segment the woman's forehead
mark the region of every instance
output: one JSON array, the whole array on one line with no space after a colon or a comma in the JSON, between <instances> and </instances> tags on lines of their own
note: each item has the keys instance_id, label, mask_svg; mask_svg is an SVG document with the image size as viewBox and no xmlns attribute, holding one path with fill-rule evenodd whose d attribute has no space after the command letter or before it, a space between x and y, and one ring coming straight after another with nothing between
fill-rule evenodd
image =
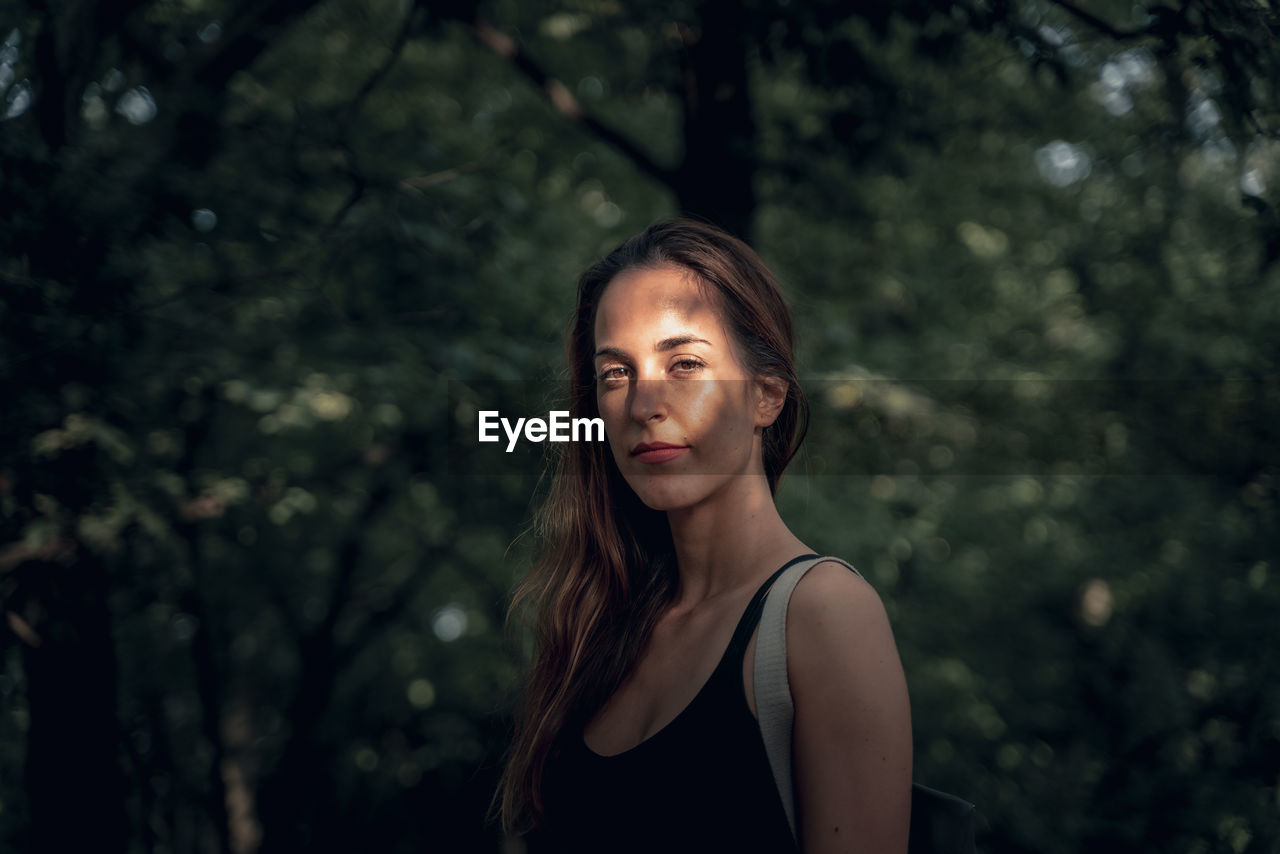
<instances>
[{"instance_id":1,"label":"woman's forehead","mask_svg":"<svg viewBox=\"0 0 1280 854\"><path fill-rule=\"evenodd\" d=\"M705 291L691 274L681 269L664 267L656 269L633 269L620 274L605 287L596 315L595 333L598 344L602 335L622 333L629 329L640 330L645 327L661 327L674 324L710 326L720 333L719 318Z\"/></svg>"}]
</instances>

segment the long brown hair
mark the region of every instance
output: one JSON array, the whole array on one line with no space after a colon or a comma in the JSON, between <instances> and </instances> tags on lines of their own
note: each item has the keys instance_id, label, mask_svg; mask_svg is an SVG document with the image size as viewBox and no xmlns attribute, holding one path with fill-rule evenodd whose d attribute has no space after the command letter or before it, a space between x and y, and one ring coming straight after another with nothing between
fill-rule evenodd
<instances>
[{"instance_id":1,"label":"long brown hair","mask_svg":"<svg viewBox=\"0 0 1280 854\"><path fill-rule=\"evenodd\" d=\"M514 595L508 620L531 626L535 648L497 801L504 826L517 831L537 822L542 812L542 773L561 733L576 731L616 690L630 671L676 587L676 561L666 515L643 504L622 477L604 442L579 442L560 445L548 496L535 518L534 531L543 546L539 558ZM773 275L749 246L712 225L689 219L661 220L625 242L582 274L567 344L571 418L598 416L593 360L595 312L605 287L625 270L672 267L687 271L717 307L749 375L775 377L787 383L787 397L779 416L763 433L763 464L771 492L802 442L807 427L808 405L796 377L790 316Z\"/></svg>"}]
</instances>

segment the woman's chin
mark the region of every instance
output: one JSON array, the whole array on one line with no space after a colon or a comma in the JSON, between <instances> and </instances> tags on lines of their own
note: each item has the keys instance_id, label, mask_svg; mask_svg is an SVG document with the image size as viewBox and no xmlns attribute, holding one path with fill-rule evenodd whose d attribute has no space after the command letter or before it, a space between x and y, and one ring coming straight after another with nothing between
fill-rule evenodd
<instances>
[{"instance_id":1,"label":"woman's chin","mask_svg":"<svg viewBox=\"0 0 1280 854\"><path fill-rule=\"evenodd\" d=\"M715 489L717 478L703 474L668 474L664 475L642 475L627 479L635 493L646 506L656 511L666 512L688 508L704 501Z\"/></svg>"}]
</instances>

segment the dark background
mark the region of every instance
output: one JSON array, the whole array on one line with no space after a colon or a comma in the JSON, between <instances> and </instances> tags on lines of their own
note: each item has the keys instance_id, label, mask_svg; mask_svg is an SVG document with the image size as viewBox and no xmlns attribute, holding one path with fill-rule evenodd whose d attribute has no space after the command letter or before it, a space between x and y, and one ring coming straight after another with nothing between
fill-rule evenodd
<instances>
[{"instance_id":1,"label":"dark background","mask_svg":"<svg viewBox=\"0 0 1280 854\"><path fill-rule=\"evenodd\" d=\"M577 272L653 218L687 209L748 237L783 281L795 311L803 373L814 397L814 434L778 496L785 519L814 548L848 557L877 585L892 618L912 693L917 779L978 803L983 852L1280 852L1280 566L1276 566L1280 325L1280 13L1259 0L989 0L877 2L374 2L370 0L0 1L0 841L1 852L499 852L502 835L483 820L507 734L523 635L502 635L505 599L533 553L524 529L539 488L540 455L487 475L449 467L448 438L467 424L455 396L494 381L553 388Z\"/></svg>"}]
</instances>

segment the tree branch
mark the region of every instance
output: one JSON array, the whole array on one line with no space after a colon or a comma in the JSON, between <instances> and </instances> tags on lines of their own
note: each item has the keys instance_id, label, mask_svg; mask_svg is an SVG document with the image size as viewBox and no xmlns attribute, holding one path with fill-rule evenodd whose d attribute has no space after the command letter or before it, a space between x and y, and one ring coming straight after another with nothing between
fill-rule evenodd
<instances>
[{"instance_id":1,"label":"tree branch","mask_svg":"<svg viewBox=\"0 0 1280 854\"><path fill-rule=\"evenodd\" d=\"M676 172L659 164L630 140L589 113L560 80L552 76L518 46L512 38L479 19L469 22L473 35L485 47L497 55L509 61L532 82L544 91L554 109L564 117L586 128L599 138L619 151L644 172L674 191L678 188Z\"/></svg>"},{"instance_id":2,"label":"tree branch","mask_svg":"<svg viewBox=\"0 0 1280 854\"><path fill-rule=\"evenodd\" d=\"M1126 40L1138 38L1152 34L1151 28L1143 28L1132 30L1122 30L1114 26L1103 19L1083 9L1070 0L1050 0L1050 2L1097 30L1116 40Z\"/></svg>"},{"instance_id":3,"label":"tree branch","mask_svg":"<svg viewBox=\"0 0 1280 854\"><path fill-rule=\"evenodd\" d=\"M352 183L352 188L343 203L320 231L319 242L326 243L341 225L347 215L364 196L368 184L359 167L357 157L349 141L349 133L368 97L385 78L400 58L411 34L418 7L413 5L406 14L394 40L388 55L358 89L343 112L338 131L338 145L345 158L343 172Z\"/></svg>"},{"instance_id":4,"label":"tree branch","mask_svg":"<svg viewBox=\"0 0 1280 854\"><path fill-rule=\"evenodd\" d=\"M418 16L419 6L415 3L410 6L392 43L388 55L359 88L345 110L340 127L340 135L344 139L368 96L380 85L399 60L408 41L413 32L415 21Z\"/></svg>"},{"instance_id":5,"label":"tree branch","mask_svg":"<svg viewBox=\"0 0 1280 854\"><path fill-rule=\"evenodd\" d=\"M343 112L338 131L338 145L346 157L344 173L352 183L352 188L343 203L321 230L319 238L320 243L326 243L342 224L348 214L363 198L369 183L361 172L355 152L349 141L349 132L357 119L364 103L381 82L385 79L401 57L414 28L415 21L418 17L419 6L414 2L407 12L391 45L389 53L358 89Z\"/></svg>"}]
</instances>

